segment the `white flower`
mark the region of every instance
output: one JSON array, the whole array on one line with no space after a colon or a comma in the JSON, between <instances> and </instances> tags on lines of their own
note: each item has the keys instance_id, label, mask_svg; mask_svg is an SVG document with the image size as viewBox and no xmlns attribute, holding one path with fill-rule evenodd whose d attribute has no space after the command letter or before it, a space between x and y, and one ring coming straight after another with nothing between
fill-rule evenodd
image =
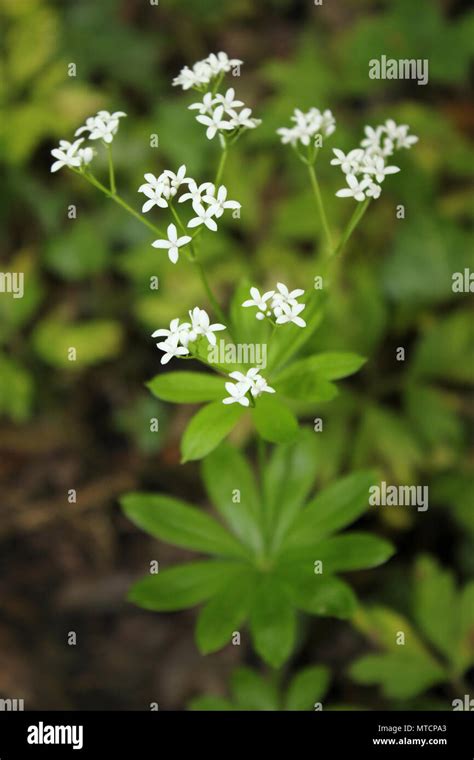
<instances>
[{"instance_id":1,"label":"white flower","mask_svg":"<svg viewBox=\"0 0 474 760\"><path fill-rule=\"evenodd\" d=\"M368 155L364 159L361 169L365 174L370 174L375 176L375 180L379 183L383 181L386 175L393 174L399 172L400 168L396 166L385 166L385 161L382 156L372 155L374 156Z\"/></svg>"},{"instance_id":2,"label":"white flower","mask_svg":"<svg viewBox=\"0 0 474 760\"><path fill-rule=\"evenodd\" d=\"M95 122L96 116L92 116L87 118L85 124L77 129L75 132L75 136L80 136L83 132L88 131L92 131L95 125Z\"/></svg>"},{"instance_id":3,"label":"white flower","mask_svg":"<svg viewBox=\"0 0 474 760\"><path fill-rule=\"evenodd\" d=\"M291 128L281 128L276 131L280 136L283 144L291 144L294 148L299 140L303 146L309 146L317 134L324 136L329 136L335 131L336 123L333 115L331 111L327 108L322 115L319 109L314 107L305 112L299 109L295 109L291 119L296 125Z\"/></svg>"},{"instance_id":4,"label":"white flower","mask_svg":"<svg viewBox=\"0 0 474 760\"><path fill-rule=\"evenodd\" d=\"M241 209L241 204L236 201L231 200L227 200L227 188L223 185L220 186L216 196L215 193L215 188L212 184L207 195L205 195L203 199L206 203L210 204L209 212L217 218L220 218L223 214L225 209Z\"/></svg>"},{"instance_id":5,"label":"white flower","mask_svg":"<svg viewBox=\"0 0 474 760\"><path fill-rule=\"evenodd\" d=\"M144 193L148 199L142 206L142 212L146 213L155 205L161 208L168 208L168 203L163 197L163 186L159 185L154 188L149 185L142 185L139 191Z\"/></svg>"},{"instance_id":6,"label":"white flower","mask_svg":"<svg viewBox=\"0 0 474 760\"><path fill-rule=\"evenodd\" d=\"M342 150L336 149L332 149L336 157L331 160L331 165L340 165L342 170L345 174L350 173L355 173L359 170L361 162L364 157L364 153L363 149L360 148L349 151L346 156Z\"/></svg>"},{"instance_id":7,"label":"white flower","mask_svg":"<svg viewBox=\"0 0 474 760\"><path fill-rule=\"evenodd\" d=\"M369 185L365 191L366 197L369 197L374 199L378 199L381 193L381 186L375 183L370 180L370 184Z\"/></svg>"},{"instance_id":8,"label":"white flower","mask_svg":"<svg viewBox=\"0 0 474 760\"><path fill-rule=\"evenodd\" d=\"M208 139L213 139L219 130L227 130L232 129L230 122L223 119L224 107L220 105L209 115L198 115L196 118L197 121L207 126L206 135Z\"/></svg>"},{"instance_id":9,"label":"white flower","mask_svg":"<svg viewBox=\"0 0 474 760\"><path fill-rule=\"evenodd\" d=\"M145 188L157 189L161 183L159 178L158 178L150 172L144 175L146 182L139 187L138 192L143 192Z\"/></svg>"},{"instance_id":10,"label":"white flower","mask_svg":"<svg viewBox=\"0 0 474 760\"><path fill-rule=\"evenodd\" d=\"M253 397L258 397L262 392L275 393L275 389L269 386L264 377L259 374L259 367L249 369L245 375L238 371L233 372L228 375L243 385L247 384Z\"/></svg>"},{"instance_id":11,"label":"white flower","mask_svg":"<svg viewBox=\"0 0 474 760\"><path fill-rule=\"evenodd\" d=\"M217 93L215 96L215 102L219 103L223 105L225 112L242 106L245 104L243 102L235 99L235 92L234 88L229 88L225 94Z\"/></svg>"},{"instance_id":12,"label":"white flower","mask_svg":"<svg viewBox=\"0 0 474 760\"><path fill-rule=\"evenodd\" d=\"M238 403L244 407L248 407L250 403L247 394L250 388L249 383L239 383L225 382L225 388L230 397L228 397L223 399L223 403L226 404Z\"/></svg>"},{"instance_id":13,"label":"white flower","mask_svg":"<svg viewBox=\"0 0 474 760\"><path fill-rule=\"evenodd\" d=\"M418 137L414 135L408 135L409 125L398 125L392 120L387 120L385 123L386 130L389 137L395 144L397 149L405 148L409 148L418 141Z\"/></svg>"},{"instance_id":14,"label":"white flower","mask_svg":"<svg viewBox=\"0 0 474 760\"><path fill-rule=\"evenodd\" d=\"M160 343L157 343L157 347L161 349L165 353L161 359L161 364L165 364L169 362L171 358L176 357L187 355L189 354L189 350L183 346L179 346L178 343L179 339L177 335L172 335L167 340Z\"/></svg>"},{"instance_id":15,"label":"white flower","mask_svg":"<svg viewBox=\"0 0 474 760\"><path fill-rule=\"evenodd\" d=\"M227 73L233 68L242 64L243 64L243 61L236 59L230 59L226 53L222 51L216 54L210 54L205 62L209 65L212 72L215 76L221 73Z\"/></svg>"},{"instance_id":16,"label":"white flower","mask_svg":"<svg viewBox=\"0 0 474 760\"><path fill-rule=\"evenodd\" d=\"M171 262L176 263L179 257L179 248L190 242L192 238L189 236L182 236L178 238L176 226L174 224L170 224L167 230L168 240L161 239L155 240L151 245L156 248L168 249L168 255Z\"/></svg>"},{"instance_id":17,"label":"white flower","mask_svg":"<svg viewBox=\"0 0 474 760\"><path fill-rule=\"evenodd\" d=\"M217 96L214 96L212 92L207 92L204 96L202 102L197 102L192 104L187 108L190 110L198 110L200 115L212 112L213 105L217 102Z\"/></svg>"},{"instance_id":18,"label":"white flower","mask_svg":"<svg viewBox=\"0 0 474 760\"><path fill-rule=\"evenodd\" d=\"M336 192L336 196L341 197L352 197L359 202L365 200L365 191L371 182L369 178L365 177L359 182L357 178L353 173L345 175L347 181L348 187L340 190Z\"/></svg>"},{"instance_id":19,"label":"white flower","mask_svg":"<svg viewBox=\"0 0 474 760\"><path fill-rule=\"evenodd\" d=\"M177 193L177 188L172 185L169 177L164 171L158 178L159 186L164 197L168 200L174 197Z\"/></svg>"},{"instance_id":20,"label":"white flower","mask_svg":"<svg viewBox=\"0 0 474 760\"><path fill-rule=\"evenodd\" d=\"M216 337L213 333L226 329L225 325L218 323L210 324L210 320L209 316L205 310L198 307L196 307L189 313L191 320L191 327L187 337L188 341L195 341L198 336L202 335L207 338L208 342L212 345L216 345Z\"/></svg>"},{"instance_id":21,"label":"white flower","mask_svg":"<svg viewBox=\"0 0 474 760\"><path fill-rule=\"evenodd\" d=\"M174 191L173 196L182 184L188 184L192 179L186 177L186 165L181 165L176 174L170 170L165 170L163 174L168 180L170 186Z\"/></svg>"},{"instance_id":22,"label":"white flower","mask_svg":"<svg viewBox=\"0 0 474 760\"><path fill-rule=\"evenodd\" d=\"M81 149L80 147L76 154L80 157L81 161L81 165L85 165L89 164L92 160L94 156L94 149L88 146Z\"/></svg>"},{"instance_id":23,"label":"white flower","mask_svg":"<svg viewBox=\"0 0 474 760\"><path fill-rule=\"evenodd\" d=\"M214 192L214 185L210 182L202 183L199 187L194 180L190 179L188 186L188 192L184 193L179 199L179 204L191 199L193 207L198 204L201 205L203 199L203 195L208 192Z\"/></svg>"},{"instance_id":24,"label":"white flower","mask_svg":"<svg viewBox=\"0 0 474 760\"><path fill-rule=\"evenodd\" d=\"M192 205L197 216L188 222L188 228L193 228L199 226L203 224L212 231L217 231L217 225L213 217L213 209L209 206L206 210L201 203L196 203Z\"/></svg>"},{"instance_id":25,"label":"white flower","mask_svg":"<svg viewBox=\"0 0 474 760\"><path fill-rule=\"evenodd\" d=\"M199 80L195 72L186 65L181 71L179 75L173 79L172 84L174 86L181 86L183 90L187 90L199 84Z\"/></svg>"},{"instance_id":26,"label":"white flower","mask_svg":"<svg viewBox=\"0 0 474 760\"><path fill-rule=\"evenodd\" d=\"M280 135L282 144L290 144L294 147L297 143L299 138L299 133L298 129L294 127L295 128L279 128L276 133Z\"/></svg>"},{"instance_id":27,"label":"white flower","mask_svg":"<svg viewBox=\"0 0 474 760\"><path fill-rule=\"evenodd\" d=\"M215 77L223 73L230 71L233 67L241 65L243 62L237 59L230 59L225 52L220 52L216 54L210 54L207 58L195 63L191 70L187 65L183 68L178 76L173 79L172 86L181 86L183 90L187 90L193 87L198 87L203 84L207 84Z\"/></svg>"},{"instance_id":28,"label":"white flower","mask_svg":"<svg viewBox=\"0 0 474 760\"><path fill-rule=\"evenodd\" d=\"M229 116L231 117L230 124L232 128L238 128L243 127L251 129L255 128L261 124L261 120L251 117L252 111L250 108L244 108L239 112L232 110L228 111Z\"/></svg>"},{"instance_id":29,"label":"white flower","mask_svg":"<svg viewBox=\"0 0 474 760\"><path fill-rule=\"evenodd\" d=\"M125 112L118 111L111 114L105 110L101 110L93 117L86 118L86 123L76 131L75 136L81 134L85 131L89 131L89 139L93 140L100 139L107 143L111 143L118 129L120 117L127 116Z\"/></svg>"},{"instance_id":30,"label":"white flower","mask_svg":"<svg viewBox=\"0 0 474 760\"><path fill-rule=\"evenodd\" d=\"M306 323L299 315L304 309L306 304L290 304L282 302L281 305L281 312L276 320L277 324L282 324L291 322L301 327L305 327Z\"/></svg>"},{"instance_id":31,"label":"white flower","mask_svg":"<svg viewBox=\"0 0 474 760\"><path fill-rule=\"evenodd\" d=\"M90 132L89 139L93 140L98 139L102 139L106 143L111 143L116 132L119 124L118 120L104 121L97 117L93 130Z\"/></svg>"},{"instance_id":32,"label":"white flower","mask_svg":"<svg viewBox=\"0 0 474 760\"><path fill-rule=\"evenodd\" d=\"M51 154L56 160L52 165L50 171L55 172L64 166L73 167L77 168L78 167L85 163L83 158L79 152L79 147L84 140L81 138L72 143L64 140L60 140L59 147L51 150Z\"/></svg>"},{"instance_id":33,"label":"white flower","mask_svg":"<svg viewBox=\"0 0 474 760\"><path fill-rule=\"evenodd\" d=\"M171 320L169 329L163 328L156 330L151 337L155 337L178 338L178 342L187 347L189 331L191 327L190 323L180 323L179 317Z\"/></svg>"},{"instance_id":34,"label":"white flower","mask_svg":"<svg viewBox=\"0 0 474 760\"><path fill-rule=\"evenodd\" d=\"M282 283L277 283L277 288L278 292L275 292L273 297L272 304L272 308L274 309L281 306L284 303L291 305L297 305L297 298L304 295L304 290L300 289L295 289L290 292L287 287L287 286Z\"/></svg>"},{"instance_id":35,"label":"white flower","mask_svg":"<svg viewBox=\"0 0 474 760\"><path fill-rule=\"evenodd\" d=\"M336 121L332 113L329 109L326 109L321 116L321 122L319 127L323 135L328 137L333 134L336 128Z\"/></svg>"},{"instance_id":36,"label":"white flower","mask_svg":"<svg viewBox=\"0 0 474 760\"><path fill-rule=\"evenodd\" d=\"M259 291L256 287L250 287L250 294L252 298L247 300L242 303L242 307L246 307L256 306L259 310L256 315L257 320L264 320L265 315L270 316L269 305L267 302L274 296L274 291L269 291L261 295Z\"/></svg>"},{"instance_id":37,"label":"white flower","mask_svg":"<svg viewBox=\"0 0 474 760\"><path fill-rule=\"evenodd\" d=\"M370 126L365 126L364 130L366 137L360 142L361 146L371 152L381 152L381 147L380 143L384 128L379 125L375 129Z\"/></svg>"}]
</instances>

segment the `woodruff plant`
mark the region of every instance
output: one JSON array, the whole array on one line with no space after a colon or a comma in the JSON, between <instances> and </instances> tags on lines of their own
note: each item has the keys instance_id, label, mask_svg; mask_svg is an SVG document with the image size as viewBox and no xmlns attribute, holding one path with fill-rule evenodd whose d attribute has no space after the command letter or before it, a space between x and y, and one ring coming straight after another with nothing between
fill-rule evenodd
<instances>
[{"instance_id":1,"label":"woodruff plant","mask_svg":"<svg viewBox=\"0 0 474 760\"><path fill-rule=\"evenodd\" d=\"M199 305L189 311L189 319L178 313L168 327L155 330L163 366L172 360L200 362L207 371L175 371L157 374L148 384L152 393L164 402L204 404L191 419L181 441L182 461L202 460L202 474L210 499L224 524L192 506L164 494L131 493L122 498L123 511L132 521L157 538L208 556L143 578L130 591L131 600L149 610L176 610L204 603L197 621L196 640L202 653L214 652L240 636L239 630L248 620L254 648L267 663L278 668L289 657L295 645L298 612L347 618L353 614L357 602L351 588L335 574L381 564L393 553L390 544L367 533L338 533L367 510L369 489L376 479L375 472L354 472L316 495L312 494L318 467L313 432L300 429L295 409L331 399L338 393L335 381L355 373L366 360L354 353L336 352L302 355L305 347L322 319L326 297L325 288L294 288L279 282L266 293L244 282L237 286L227 315L212 290L198 253L206 231L216 233L226 211L238 216L242 205L230 197L222 179L229 150L246 132L260 125L232 88L220 91L226 73L237 73L242 62L221 52L182 70L173 85L198 92L202 99L190 105L210 141L216 138L221 152L214 177L192 178L184 165L175 172L165 168L158 176L148 172L138 190L145 198L140 214L117 193L111 143L125 113L101 111L77 130L73 144L63 141L53 152L52 172L66 166L101 191L155 233L151 246L166 251L172 264L178 266L181 252L196 266L209 303L219 322L212 322L208 312ZM333 261L340 255L372 200L378 199L385 176L400 170L386 161L397 149L410 147L418 138L408 135L408 127L389 120L376 128L366 127L362 144L347 154L336 148L331 163L341 168L348 185L336 195L355 199L356 207L337 243L333 241L315 168L320 149L336 129L333 113L312 108L306 113L295 109L292 127L278 130L283 143L288 143L307 167L325 240L322 270L329 278ZM258 476L244 455L224 440L237 425L256 431ZM94 147L102 143L108 155L108 186L92 174ZM265 362L258 365L236 349L265 346ZM163 228L156 225L147 215L156 208L169 216ZM267 442L276 445L268 454ZM92 145L84 145L85 133Z\"/></svg>"}]
</instances>

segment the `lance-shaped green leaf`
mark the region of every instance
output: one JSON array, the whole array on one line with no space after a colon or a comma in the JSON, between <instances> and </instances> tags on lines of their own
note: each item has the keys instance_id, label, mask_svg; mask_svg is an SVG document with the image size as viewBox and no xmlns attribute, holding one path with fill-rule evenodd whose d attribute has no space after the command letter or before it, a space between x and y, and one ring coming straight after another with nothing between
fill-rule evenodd
<instances>
[{"instance_id":1,"label":"lance-shaped green leaf","mask_svg":"<svg viewBox=\"0 0 474 760\"><path fill-rule=\"evenodd\" d=\"M456 661L458 669L461 672L474 664L474 581L470 581L461 592L459 598L459 650L456 654Z\"/></svg>"},{"instance_id":2,"label":"lance-shaped green leaf","mask_svg":"<svg viewBox=\"0 0 474 760\"><path fill-rule=\"evenodd\" d=\"M329 616L345 619L352 616L357 606L357 600L352 590L345 582L333 576L310 573L307 566L302 572L286 572L283 565L279 572L284 572L286 576L286 581L291 589L291 597L296 607L305 612L316 615Z\"/></svg>"},{"instance_id":3,"label":"lance-shaped green leaf","mask_svg":"<svg viewBox=\"0 0 474 760\"><path fill-rule=\"evenodd\" d=\"M286 405L276 398L265 393L256 400L256 406L251 410L256 429L260 436L267 441L274 443L285 443L294 439L298 431L298 423L296 418Z\"/></svg>"},{"instance_id":4,"label":"lance-shaped green leaf","mask_svg":"<svg viewBox=\"0 0 474 760\"><path fill-rule=\"evenodd\" d=\"M250 628L255 649L265 662L276 668L281 666L290 655L294 646L296 635L296 613L282 582L274 576L268 575L259 586L254 602L250 618Z\"/></svg>"},{"instance_id":5,"label":"lance-shaped green leaf","mask_svg":"<svg viewBox=\"0 0 474 760\"><path fill-rule=\"evenodd\" d=\"M237 708L249 710L260 710L265 711L278 710L278 694L276 686L272 681L266 679L259 673L247 667L240 667L231 675L231 694Z\"/></svg>"},{"instance_id":6,"label":"lance-shaped green leaf","mask_svg":"<svg viewBox=\"0 0 474 760\"><path fill-rule=\"evenodd\" d=\"M180 547L226 557L247 557L247 551L239 542L210 516L176 499L164 495L143 493L129 493L121 499L122 508L129 519L141 528L155 537Z\"/></svg>"},{"instance_id":7,"label":"lance-shaped green leaf","mask_svg":"<svg viewBox=\"0 0 474 760\"><path fill-rule=\"evenodd\" d=\"M272 383L276 390L288 397L300 400L317 402L322 401L329 401L337 395L337 387L329 381L345 377L354 373L363 365L365 359L357 354L341 352L327 352L305 358L292 364L272 379Z\"/></svg>"},{"instance_id":8,"label":"lance-shaped green leaf","mask_svg":"<svg viewBox=\"0 0 474 760\"><path fill-rule=\"evenodd\" d=\"M421 630L433 645L451 661L454 653L457 649L459 632L458 598L452 573L441 568L431 557L423 556L418 559L415 569L415 595L413 608L416 620Z\"/></svg>"},{"instance_id":9,"label":"lance-shaped green leaf","mask_svg":"<svg viewBox=\"0 0 474 760\"><path fill-rule=\"evenodd\" d=\"M210 600L201 611L198 618L196 630L196 640L198 647L202 654L207 654L215 651L230 643L233 634L246 620L249 615L258 582L258 576L256 570L249 566L242 565L238 574L232 582Z\"/></svg>"},{"instance_id":10,"label":"lance-shaped green leaf","mask_svg":"<svg viewBox=\"0 0 474 760\"><path fill-rule=\"evenodd\" d=\"M128 599L142 608L155 611L171 611L183 609L194 606L209 599L230 582L240 569L241 565L237 562L210 560L211 561L192 562L162 570L155 575L151 574L143 577L132 586L128 594Z\"/></svg>"},{"instance_id":11,"label":"lance-shaped green leaf","mask_svg":"<svg viewBox=\"0 0 474 760\"><path fill-rule=\"evenodd\" d=\"M146 384L154 396L165 401L177 403L199 403L217 400L225 398L224 378L211 374L184 371L159 374Z\"/></svg>"},{"instance_id":12,"label":"lance-shaped green leaf","mask_svg":"<svg viewBox=\"0 0 474 760\"><path fill-rule=\"evenodd\" d=\"M305 547L295 546L288 549L282 553L282 558L286 560L299 560L318 561L322 562L325 573L343 572L375 567L387 561L394 554L394 547L389 542L371 534L351 532L346 534L330 537Z\"/></svg>"},{"instance_id":13,"label":"lance-shaped green leaf","mask_svg":"<svg viewBox=\"0 0 474 760\"><path fill-rule=\"evenodd\" d=\"M217 401L202 408L194 415L184 433L181 444L182 462L201 459L211 452L231 431L246 411L240 404L225 405L221 402Z\"/></svg>"},{"instance_id":14,"label":"lance-shaped green leaf","mask_svg":"<svg viewBox=\"0 0 474 760\"><path fill-rule=\"evenodd\" d=\"M404 651L409 651L415 654L426 654L426 647L409 621L402 615L390 609L379 606L369 608L359 607L351 622L360 631L378 648L394 652L400 651L398 640L399 631L404 633Z\"/></svg>"},{"instance_id":15,"label":"lance-shaped green leaf","mask_svg":"<svg viewBox=\"0 0 474 760\"><path fill-rule=\"evenodd\" d=\"M392 653L368 655L361 658L351 666L350 673L353 679L359 683L370 685L379 683L388 698L405 699L414 697L438 683L443 682L446 678L446 672L432 660L422 655L409 652L400 651Z\"/></svg>"},{"instance_id":16,"label":"lance-shaped green leaf","mask_svg":"<svg viewBox=\"0 0 474 760\"><path fill-rule=\"evenodd\" d=\"M366 362L366 358L357 354L349 352L323 352L309 357L295 364L301 364L306 363L308 371L316 373L327 380L335 380L347 377L357 372Z\"/></svg>"},{"instance_id":17,"label":"lance-shaped green leaf","mask_svg":"<svg viewBox=\"0 0 474 760\"><path fill-rule=\"evenodd\" d=\"M303 546L312 544L313 542L342 528L356 520L368 507L369 489L376 481L376 473L369 471L362 471L347 476L319 493L305 508L296 519L284 543L284 547Z\"/></svg>"},{"instance_id":18,"label":"lance-shaped green leaf","mask_svg":"<svg viewBox=\"0 0 474 760\"><path fill-rule=\"evenodd\" d=\"M313 710L315 703L320 701L325 695L329 685L330 677L329 671L326 667L320 666L311 666L302 670L294 677L290 683L286 697L285 709L291 711Z\"/></svg>"},{"instance_id":19,"label":"lance-shaped green leaf","mask_svg":"<svg viewBox=\"0 0 474 760\"><path fill-rule=\"evenodd\" d=\"M203 461L202 468L203 479L210 498L217 509L237 536L257 553L262 550L261 502L254 476L246 458L234 447L224 443L219 446Z\"/></svg>"},{"instance_id":20,"label":"lance-shaped green leaf","mask_svg":"<svg viewBox=\"0 0 474 760\"><path fill-rule=\"evenodd\" d=\"M306 430L300 432L297 439L289 444L275 447L265 469L265 502L272 534L272 549L277 550L283 537L294 520L314 484L318 467L317 444L316 438L312 432Z\"/></svg>"},{"instance_id":21,"label":"lance-shaped green leaf","mask_svg":"<svg viewBox=\"0 0 474 760\"><path fill-rule=\"evenodd\" d=\"M294 365L291 369L287 376L272 381L273 386L278 393L290 399L300 401L317 403L330 401L338 395L338 389L334 384L315 374L310 374L305 371L303 367Z\"/></svg>"}]
</instances>

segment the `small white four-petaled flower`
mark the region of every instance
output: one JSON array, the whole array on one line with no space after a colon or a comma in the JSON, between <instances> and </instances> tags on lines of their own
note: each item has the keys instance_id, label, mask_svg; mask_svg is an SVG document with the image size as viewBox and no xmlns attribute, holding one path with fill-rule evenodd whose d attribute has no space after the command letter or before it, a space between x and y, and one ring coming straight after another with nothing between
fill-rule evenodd
<instances>
[{"instance_id":1,"label":"small white four-petaled flower","mask_svg":"<svg viewBox=\"0 0 474 760\"><path fill-rule=\"evenodd\" d=\"M189 350L185 347L179 344L179 337L176 335L172 335L162 342L157 344L157 347L161 349L164 353L161 359L161 364L165 364L169 362L171 358L183 356L189 354Z\"/></svg>"},{"instance_id":2,"label":"small white four-petaled flower","mask_svg":"<svg viewBox=\"0 0 474 760\"><path fill-rule=\"evenodd\" d=\"M250 290L251 299L248 299L241 304L245 308L255 306L259 309L255 317L259 320L263 320L267 316L271 315L268 302L274 295L274 290L260 294L259 290L255 287L251 287Z\"/></svg>"},{"instance_id":3,"label":"small white four-petaled flower","mask_svg":"<svg viewBox=\"0 0 474 760\"><path fill-rule=\"evenodd\" d=\"M169 258L172 263L177 263L179 256L179 248L190 242L192 238L189 236L184 236L178 237L177 229L175 225L171 223L168 227L167 231L168 239L158 239L152 242L152 246L156 248L167 249Z\"/></svg>"},{"instance_id":4,"label":"small white four-petaled flower","mask_svg":"<svg viewBox=\"0 0 474 760\"><path fill-rule=\"evenodd\" d=\"M269 386L265 378L260 373L259 368L255 367L248 370L245 375L239 371L232 372L229 376L234 379L243 384L248 384L248 389L253 397L258 397L262 392L275 393L275 389Z\"/></svg>"},{"instance_id":5,"label":"small white four-petaled flower","mask_svg":"<svg viewBox=\"0 0 474 760\"><path fill-rule=\"evenodd\" d=\"M206 136L209 139L213 139L218 132L222 130L231 130L232 128L231 122L223 118L224 114L224 107L221 104L208 114L201 114L196 117L196 120L207 127Z\"/></svg>"}]
</instances>

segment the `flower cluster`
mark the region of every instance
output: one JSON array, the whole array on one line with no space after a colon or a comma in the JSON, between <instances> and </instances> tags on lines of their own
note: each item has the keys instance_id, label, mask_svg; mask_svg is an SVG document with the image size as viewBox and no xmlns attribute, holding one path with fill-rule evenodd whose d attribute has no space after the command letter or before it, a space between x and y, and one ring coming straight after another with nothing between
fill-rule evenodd
<instances>
[{"instance_id":1,"label":"flower cluster","mask_svg":"<svg viewBox=\"0 0 474 760\"><path fill-rule=\"evenodd\" d=\"M290 144L292 147L296 147L299 141L303 146L308 146L314 142L314 138L318 135L325 137L329 136L336 130L336 121L331 111L326 109L322 114L319 109L313 107L308 112L303 112L299 109L295 109L291 119L294 123L294 126L287 128L281 128L277 130L283 144Z\"/></svg>"},{"instance_id":2,"label":"flower cluster","mask_svg":"<svg viewBox=\"0 0 474 760\"><path fill-rule=\"evenodd\" d=\"M226 329L225 325L218 323L211 324L208 313L203 309L196 307L189 311L190 321L181 323L178 317L171 321L169 329L163 328L156 330L151 337L165 337L164 341L156 344L164 353L160 363L165 364L169 362L171 358L189 355L190 352L188 347L189 343L195 342L201 336L205 337L210 345L216 345L216 339L215 332Z\"/></svg>"},{"instance_id":3,"label":"flower cluster","mask_svg":"<svg viewBox=\"0 0 474 760\"><path fill-rule=\"evenodd\" d=\"M188 109L199 111L196 120L206 126L206 137L211 140L219 133L223 132L234 133L238 130L256 128L262 121L252 117L252 110L244 106L244 102L235 98L235 92L234 88L229 88L225 94L219 93L206 92L202 101L191 104Z\"/></svg>"},{"instance_id":4,"label":"flower cluster","mask_svg":"<svg viewBox=\"0 0 474 760\"><path fill-rule=\"evenodd\" d=\"M284 283L277 283L276 289L260 294L259 290L255 287L250 288L251 299L244 301L242 307L249 307L256 306L258 310L255 317L259 320L263 320L264 318L275 319L276 324L282 324L291 322L301 327L305 327L306 323L299 314L305 309L305 304L301 304L297 300L300 296L304 295L304 290L296 289L290 292Z\"/></svg>"},{"instance_id":5,"label":"flower cluster","mask_svg":"<svg viewBox=\"0 0 474 760\"><path fill-rule=\"evenodd\" d=\"M237 381L236 383L229 382L225 383L225 388L229 396L222 400L224 404L240 403L240 405L248 407L250 403L247 393L250 392L254 399L264 392L275 393L275 389L269 386L264 377L260 375L258 368L250 368L245 375L239 371L231 372L229 377Z\"/></svg>"},{"instance_id":6,"label":"flower cluster","mask_svg":"<svg viewBox=\"0 0 474 760\"><path fill-rule=\"evenodd\" d=\"M216 54L211 54L206 58L197 62L190 69L187 65L182 69L180 73L172 82L173 86L181 86L184 91L192 88L201 89L209 84L214 79L241 65L243 61L236 59L230 59L225 52L220 52Z\"/></svg>"},{"instance_id":7,"label":"flower cluster","mask_svg":"<svg viewBox=\"0 0 474 760\"><path fill-rule=\"evenodd\" d=\"M145 174L145 183L140 186L138 191L144 194L147 199L142 207L142 212L147 214L155 205L161 208L166 208L172 203L181 187L185 188L186 192L181 194L177 203L191 202L194 215L186 224L189 229L204 226L214 232L218 229L216 220L223 216L225 209L240 209L242 204L227 198L227 189L223 184L216 188L212 182L205 182L198 186L195 180L186 176L186 166L182 164L177 173L166 170L157 177L150 173ZM167 231L168 238L155 240L152 244L154 247L167 249L170 260L175 263L179 260L179 248L190 242L192 238L188 235L178 236L175 224L170 224Z\"/></svg>"},{"instance_id":8,"label":"flower cluster","mask_svg":"<svg viewBox=\"0 0 474 760\"><path fill-rule=\"evenodd\" d=\"M365 126L365 137L360 144L360 148L353 149L346 154L340 149L332 149L336 157L331 160L332 165L340 166L346 178L347 186L336 193L337 197L353 197L358 203L368 198L378 198L381 193L381 184L387 175L399 172L400 167L393 165L387 165L387 159L397 150L404 148L409 148L418 141L418 137L408 134L409 127L405 125L398 125L392 120L387 120L384 125L380 125L374 128Z\"/></svg>"},{"instance_id":9,"label":"flower cluster","mask_svg":"<svg viewBox=\"0 0 474 760\"><path fill-rule=\"evenodd\" d=\"M56 172L64 166L71 168L78 168L87 165L92 160L94 153L93 149L89 147L81 148L80 146L84 141L83 137L72 143L65 140L60 140L59 147L52 150L51 153L56 160L51 166L51 172Z\"/></svg>"},{"instance_id":10,"label":"flower cluster","mask_svg":"<svg viewBox=\"0 0 474 760\"><path fill-rule=\"evenodd\" d=\"M90 147L80 147L86 138L81 137L72 143L65 140L60 140L59 147L52 150L51 153L56 160L51 167L51 172L56 172L64 166L75 169L83 167L90 163L94 155L94 150ZM85 124L76 130L75 135L77 137L88 131L87 139L92 140L96 140L101 139L105 144L110 144L118 129L120 118L127 115L124 112L118 111L111 114L105 110L101 110L96 115L87 118Z\"/></svg>"},{"instance_id":11,"label":"flower cluster","mask_svg":"<svg viewBox=\"0 0 474 760\"><path fill-rule=\"evenodd\" d=\"M101 110L94 116L87 118L85 124L76 130L75 136L78 136L85 132L89 132L88 139L93 140L102 139L105 143L110 144L118 130L120 118L126 116L125 112L119 111L112 113L105 110Z\"/></svg>"}]
</instances>

